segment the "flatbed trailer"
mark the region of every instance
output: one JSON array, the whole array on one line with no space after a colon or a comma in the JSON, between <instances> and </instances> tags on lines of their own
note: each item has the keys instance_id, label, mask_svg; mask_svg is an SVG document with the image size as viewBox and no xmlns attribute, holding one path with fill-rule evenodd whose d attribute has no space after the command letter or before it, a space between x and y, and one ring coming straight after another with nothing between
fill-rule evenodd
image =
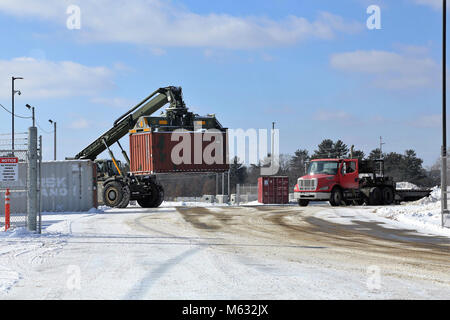
<instances>
[{"instance_id":1,"label":"flatbed trailer","mask_svg":"<svg viewBox=\"0 0 450 320\"><path fill-rule=\"evenodd\" d=\"M419 190L411 189L396 189L395 194L395 199L396 203L416 201L426 197L431 196L430 195L432 191L428 189L417 189Z\"/></svg>"}]
</instances>

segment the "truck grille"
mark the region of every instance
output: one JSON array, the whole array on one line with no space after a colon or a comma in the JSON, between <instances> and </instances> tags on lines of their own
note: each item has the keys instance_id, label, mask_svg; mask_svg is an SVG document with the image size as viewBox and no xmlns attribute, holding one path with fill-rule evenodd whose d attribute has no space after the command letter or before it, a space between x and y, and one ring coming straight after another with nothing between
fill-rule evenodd
<instances>
[{"instance_id":1,"label":"truck grille","mask_svg":"<svg viewBox=\"0 0 450 320\"><path fill-rule=\"evenodd\" d=\"M299 179L298 182L299 190L302 191L315 191L317 188L317 179Z\"/></svg>"}]
</instances>

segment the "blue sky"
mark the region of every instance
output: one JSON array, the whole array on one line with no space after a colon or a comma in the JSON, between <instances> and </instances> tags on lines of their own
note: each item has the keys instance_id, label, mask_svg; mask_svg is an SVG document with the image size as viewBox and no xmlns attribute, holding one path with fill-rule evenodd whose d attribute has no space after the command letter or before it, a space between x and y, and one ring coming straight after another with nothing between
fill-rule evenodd
<instances>
[{"instance_id":1,"label":"blue sky","mask_svg":"<svg viewBox=\"0 0 450 320\"><path fill-rule=\"evenodd\" d=\"M9 109L11 104L11 75L25 77L15 85L23 94L16 97L16 113L28 115L25 103L35 105L39 124L46 132L53 130L47 119L55 119L58 124L58 159L74 156L109 127L115 119L157 88L170 85L182 86L188 107L200 114L215 113L222 124L230 128L270 128L272 121L276 121L281 137L280 149L281 153L291 153L300 148L313 150L323 138L339 139L367 153L378 146L380 135L385 141L384 150L401 152L412 147L431 166L439 156L441 142L440 129L441 99L441 13L438 0L341 0L247 0L242 2L195 0L173 1L150 0L111 1L17 0L1 0L0 5L0 103ZM369 15L365 11L370 4L381 7L381 30L370 30L365 26ZM73 4L80 8L81 29L67 29L67 7ZM52 134L41 131L44 141L44 159L51 159L53 147ZM0 109L0 134L11 131L11 117ZM16 119L17 132L25 132L30 121Z\"/></svg>"}]
</instances>

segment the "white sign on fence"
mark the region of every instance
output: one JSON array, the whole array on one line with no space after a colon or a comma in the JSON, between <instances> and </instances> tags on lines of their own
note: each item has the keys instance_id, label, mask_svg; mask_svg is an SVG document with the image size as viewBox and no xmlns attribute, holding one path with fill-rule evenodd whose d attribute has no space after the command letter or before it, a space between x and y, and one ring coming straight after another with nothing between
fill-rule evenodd
<instances>
[{"instance_id":1,"label":"white sign on fence","mask_svg":"<svg viewBox=\"0 0 450 320\"><path fill-rule=\"evenodd\" d=\"M11 182L18 181L19 176L18 173L18 158L14 157L0 157L0 182Z\"/></svg>"}]
</instances>

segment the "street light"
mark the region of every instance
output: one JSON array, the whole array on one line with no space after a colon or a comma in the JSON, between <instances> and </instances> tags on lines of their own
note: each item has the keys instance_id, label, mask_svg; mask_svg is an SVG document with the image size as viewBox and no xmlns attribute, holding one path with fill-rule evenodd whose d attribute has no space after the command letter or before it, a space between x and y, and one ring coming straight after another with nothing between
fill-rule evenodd
<instances>
[{"instance_id":1,"label":"street light","mask_svg":"<svg viewBox=\"0 0 450 320\"><path fill-rule=\"evenodd\" d=\"M24 79L21 77L12 77L12 151L14 154L14 128L14 100L15 94L21 95L21 91L19 90L15 90L14 83L15 80L19 80Z\"/></svg>"},{"instance_id":2,"label":"street light","mask_svg":"<svg viewBox=\"0 0 450 320\"><path fill-rule=\"evenodd\" d=\"M441 219L442 227L444 227L444 215L449 213L448 209L447 198L447 139L446 116L446 6L446 0L443 0L443 40L442 38L443 46L443 53L442 51L443 59L443 71L442 103L442 139L443 143L442 148L442 154L441 177Z\"/></svg>"},{"instance_id":3,"label":"street light","mask_svg":"<svg viewBox=\"0 0 450 320\"><path fill-rule=\"evenodd\" d=\"M26 106L28 109L32 111L32 121L33 125L31 126L35 127L35 108L31 106L28 104L26 104Z\"/></svg>"},{"instance_id":4,"label":"street light","mask_svg":"<svg viewBox=\"0 0 450 320\"><path fill-rule=\"evenodd\" d=\"M54 125L54 158L55 162L57 160L56 153L56 140L57 142L56 137L57 132L56 129L56 122L52 120L48 120L50 123Z\"/></svg>"}]
</instances>

